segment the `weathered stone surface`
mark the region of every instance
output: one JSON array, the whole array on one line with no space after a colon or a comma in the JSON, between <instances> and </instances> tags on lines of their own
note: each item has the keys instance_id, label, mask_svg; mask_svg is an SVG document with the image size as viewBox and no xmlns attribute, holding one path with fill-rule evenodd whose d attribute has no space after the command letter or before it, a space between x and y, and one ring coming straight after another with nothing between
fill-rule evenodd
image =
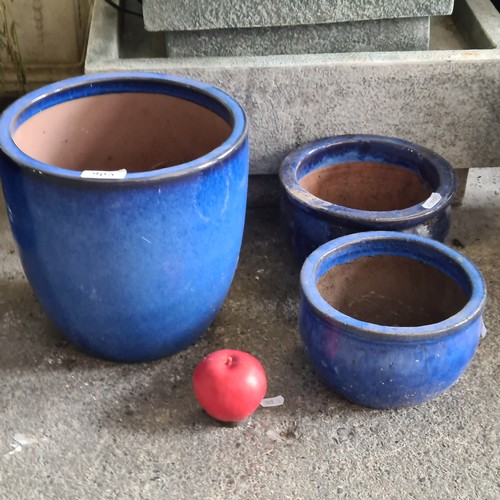
<instances>
[{"instance_id":1,"label":"weathered stone surface","mask_svg":"<svg viewBox=\"0 0 500 500\"><path fill-rule=\"evenodd\" d=\"M170 31L201 30L223 28L303 25L339 22L378 19L389 19L403 17L422 17L451 14L453 7L453 0L310 0L283 0L279 1L273 0L196 0L143 0L144 21L146 29L152 31Z\"/></svg>"},{"instance_id":2,"label":"weathered stone surface","mask_svg":"<svg viewBox=\"0 0 500 500\"><path fill-rule=\"evenodd\" d=\"M120 44L116 12L99 2L94 14L86 65L87 73L118 70L151 71L181 75L204 81L224 89L243 105L249 118L251 129L251 173L276 173L282 159L299 144L325 136L352 133L374 133L399 137L422 144L443 155L457 168L500 166L500 101L497 96L500 80L500 49L420 51L250 57L201 58L127 58L127 49ZM479 6L477 18L494 45L500 42L500 15L488 0L466 0L469 5ZM140 33L136 33L134 48L141 43Z\"/></svg>"},{"instance_id":3,"label":"weathered stone surface","mask_svg":"<svg viewBox=\"0 0 500 500\"><path fill-rule=\"evenodd\" d=\"M389 51L427 50L429 42L430 17L420 17L322 24L260 28L234 28L213 30L166 32L167 54L172 57L208 56L229 56L287 54Z\"/></svg>"}]
</instances>

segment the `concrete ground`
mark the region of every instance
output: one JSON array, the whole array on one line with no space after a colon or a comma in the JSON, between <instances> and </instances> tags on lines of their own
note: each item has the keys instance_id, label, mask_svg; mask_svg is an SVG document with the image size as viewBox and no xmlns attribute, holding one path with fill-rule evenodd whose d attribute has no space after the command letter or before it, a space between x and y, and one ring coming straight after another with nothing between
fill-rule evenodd
<instances>
[{"instance_id":1,"label":"concrete ground","mask_svg":"<svg viewBox=\"0 0 500 500\"><path fill-rule=\"evenodd\" d=\"M0 499L56 498L61 499L122 498L223 499L339 498L500 499L498 432L499 419L500 267L500 169L471 170L464 206L456 210L450 242L475 261L486 277L489 297L485 320L488 332L468 370L455 386L434 401L412 408L395 411L375 411L354 405L331 392L317 380L302 351L297 328L298 273L280 233L277 207L250 209L240 263L232 288L218 319L198 343L172 358L148 364L124 365L93 359L67 343L46 318L24 278L9 229L4 205L0 210ZM225 427L210 419L198 406L191 387L192 371L199 360L210 351L225 347L247 350L260 358L268 373L269 396L284 395L285 406L258 410L248 421L236 427Z\"/></svg>"}]
</instances>

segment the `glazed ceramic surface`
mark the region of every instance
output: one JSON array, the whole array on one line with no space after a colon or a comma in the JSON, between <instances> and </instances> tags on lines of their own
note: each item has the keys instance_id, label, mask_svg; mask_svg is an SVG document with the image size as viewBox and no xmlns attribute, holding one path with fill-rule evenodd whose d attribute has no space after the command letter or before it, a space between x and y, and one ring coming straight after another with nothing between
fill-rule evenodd
<instances>
[{"instance_id":1,"label":"glazed ceramic surface","mask_svg":"<svg viewBox=\"0 0 500 500\"><path fill-rule=\"evenodd\" d=\"M114 73L74 78L39 89L23 97L4 112L0 122L0 172L11 226L27 278L46 312L65 335L78 346L95 355L119 361L145 361L170 355L188 346L203 333L215 317L229 289L237 264L244 224L248 174L247 124L243 110L230 96L208 85L178 77L145 73ZM68 153L64 159L61 155L64 148L64 134L51 153L63 165L55 166L27 154L15 143L16 133L44 112L52 112L56 107L88 98L127 94L173 97L181 107L175 116L182 122L184 114L182 106L197 108L194 115L183 124L165 122L165 129L155 138L160 148L172 141L169 133L176 134L175 141L183 144L186 155L171 158L169 167L152 165L158 160L140 130L155 131L159 125L135 116L126 116L127 108L115 106L117 134L102 126L97 132L70 122L63 127L34 128L35 132L54 135L70 128L73 152L85 149L90 158L102 145L118 141L113 150L119 159L103 158L98 167L107 170L119 169L131 154L134 158L123 178L82 178L82 169L96 169L94 158L86 163L85 156ZM199 143L197 133L186 139L186 134L203 125L206 113L214 116L207 121L207 129L221 127L220 144ZM40 158L47 152L39 136L25 142ZM145 103L136 114L155 114ZM139 165L141 149L151 163ZM122 137L134 125L136 137ZM92 136L92 141L81 147L85 134ZM192 150L202 155L192 158ZM180 157L186 163L176 164ZM133 121L143 120L138 127Z\"/></svg>"},{"instance_id":2,"label":"glazed ceramic surface","mask_svg":"<svg viewBox=\"0 0 500 500\"><path fill-rule=\"evenodd\" d=\"M282 189L281 207L285 226L295 252L300 263L320 245L337 237L356 232L374 230L401 231L444 241L450 226L450 204L456 191L456 179L451 165L434 152L409 142L393 138L368 135L348 135L324 139L307 144L294 151L284 160L279 172Z\"/></svg>"},{"instance_id":3,"label":"glazed ceramic surface","mask_svg":"<svg viewBox=\"0 0 500 500\"><path fill-rule=\"evenodd\" d=\"M304 347L316 371L330 388L358 404L379 409L404 407L418 404L435 397L455 383L471 361L476 351L482 330L482 317L486 296L484 280L475 265L460 254L440 243L420 236L394 232L367 232L345 236L324 244L309 256L302 267L301 279L300 332ZM372 272L387 277L388 270L377 272L380 258L392 260L406 260L416 268L413 275L406 272L408 267L394 264L393 277L379 286L372 280L363 297L358 289L363 287L363 280L370 280ZM330 292L342 295L334 298L336 307L332 306L326 294L320 288L328 273L349 270L342 277L339 273L330 285ZM384 324L371 323L368 318L380 318L391 319ZM426 323L427 314L436 319L435 323ZM369 308L373 297L378 311ZM352 308L352 302L358 300L358 307ZM441 289L433 292L432 287L440 285ZM401 313L401 317L391 315L394 311ZM358 314L366 320L354 318ZM431 300L421 295L430 294ZM344 314L350 307L350 315Z\"/></svg>"}]
</instances>

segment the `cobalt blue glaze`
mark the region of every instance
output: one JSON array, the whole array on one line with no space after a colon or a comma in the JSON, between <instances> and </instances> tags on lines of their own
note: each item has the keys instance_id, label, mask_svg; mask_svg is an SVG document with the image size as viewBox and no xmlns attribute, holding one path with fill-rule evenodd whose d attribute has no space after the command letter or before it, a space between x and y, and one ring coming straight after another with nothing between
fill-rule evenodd
<instances>
[{"instance_id":1,"label":"cobalt blue glaze","mask_svg":"<svg viewBox=\"0 0 500 500\"><path fill-rule=\"evenodd\" d=\"M308 255L320 245L335 238L357 232L375 230L400 231L425 236L443 242L448 234L450 223L450 204L456 192L456 177L450 164L440 156L428 149L410 142L394 138L371 135L345 135L314 141L299 148L286 157L281 166L279 174L282 188L281 207L285 229L288 234L298 260L301 264ZM440 195L439 201L429 209L420 204L400 210L374 211L353 209L327 202L313 195L301 186L300 181L310 172L330 166L350 162L374 162L387 163L416 172L432 190Z\"/></svg>"},{"instance_id":2,"label":"cobalt blue glaze","mask_svg":"<svg viewBox=\"0 0 500 500\"><path fill-rule=\"evenodd\" d=\"M476 266L459 253L436 241L415 235L393 232L365 232L342 237L321 246L306 259L301 271L301 300L299 317L301 338L306 351L316 371L331 389L358 404L379 409L395 408L416 405L435 397L455 383L470 363L477 349L482 327L482 315L486 299L485 282ZM418 260L434 267L447 275L461 287L468 299L466 305L457 313L438 323L415 327L399 327L379 325L358 320L344 314L330 305L318 291L317 282L333 266L352 261L361 257L375 255L396 255Z\"/></svg>"},{"instance_id":3,"label":"cobalt blue glaze","mask_svg":"<svg viewBox=\"0 0 500 500\"><path fill-rule=\"evenodd\" d=\"M218 312L230 287L237 264L244 226L248 173L248 147L246 118L242 108L229 96L216 88L184 78L148 73L116 73L79 77L54 84L35 91L21 98L5 111L0 121L0 172L11 226L27 278L46 312L65 335L76 345L92 354L117 361L142 362L173 354L189 346L205 331ZM128 173L123 180L81 179L80 172L63 169L42 163L27 156L13 143L12 134L23 121L44 109L71 99L114 92L148 92L172 95L195 102L214 111L232 126L230 137L213 151L188 163L151 171Z\"/></svg>"}]
</instances>

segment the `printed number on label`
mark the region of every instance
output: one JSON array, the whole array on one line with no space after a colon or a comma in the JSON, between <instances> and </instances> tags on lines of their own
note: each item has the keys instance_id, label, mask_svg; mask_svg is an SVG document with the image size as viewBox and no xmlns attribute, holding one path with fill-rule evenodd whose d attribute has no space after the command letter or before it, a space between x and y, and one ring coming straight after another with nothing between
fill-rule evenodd
<instances>
[{"instance_id":1,"label":"printed number on label","mask_svg":"<svg viewBox=\"0 0 500 500\"><path fill-rule=\"evenodd\" d=\"M86 170L82 171L80 177L90 179L90 178L95 179L122 179L126 177L127 171L126 169L120 169L122 170L110 171Z\"/></svg>"},{"instance_id":2,"label":"printed number on label","mask_svg":"<svg viewBox=\"0 0 500 500\"><path fill-rule=\"evenodd\" d=\"M284 404L284 397L280 395L270 398L265 398L261 401L260 405L263 407L273 407L280 406Z\"/></svg>"},{"instance_id":3,"label":"printed number on label","mask_svg":"<svg viewBox=\"0 0 500 500\"><path fill-rule=\"evenodd\" d=\"M431 195L421 206L427 209L433 208L441 199L443 197L438 193L435 192L431 194Z\"/></svg>"}]
</instances>

